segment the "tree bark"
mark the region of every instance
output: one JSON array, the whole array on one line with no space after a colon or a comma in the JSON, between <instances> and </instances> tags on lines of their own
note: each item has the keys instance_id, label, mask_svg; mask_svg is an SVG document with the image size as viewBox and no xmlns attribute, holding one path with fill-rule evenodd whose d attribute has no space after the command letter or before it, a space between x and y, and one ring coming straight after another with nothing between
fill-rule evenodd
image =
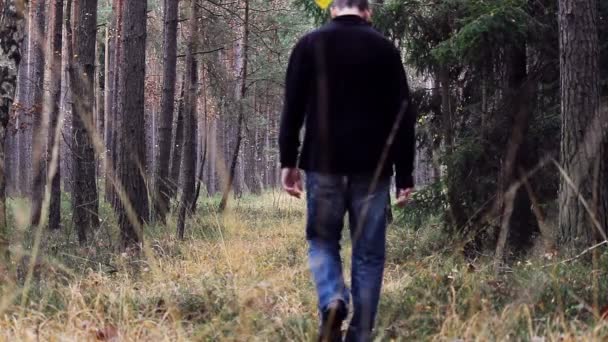
<instances>
[{"instance_id":1,"label":"tree bark","mask_svg":"<svg viewBox=\"0 0 608 342\"><path fill-rule=\"evenodd\" d=\"M198 173L196 177L196 185L193 199L191 208L191 212L195 214L197 207L197 203L200 196L201 189L204 182L204 169L206 165L208 147L205 143L205 137L207 133L207 130L204 130L199 141L200 148L200 152L199 157L200 160L198 168Z\"/></svg>"},{"instance_id":2,"label":"tree bark","mask_svg":"<svg viewBox=\"0 0 608 342\"><path fill-rule=\"evenodd\" d=\"M217 118L209 118L210 122L211 120L209 132L206 138L207 143L205 144L210 147L208 151L209 155L209 160L207 170L207 192L209 196L216 194L217 190L216 184L217 182L216 178L217 172L218 144L218 138L217 134L218 130Z\"/></svg>"},{"instance_id":3,"label":"tree bark","mask_svg":"<svg viewBox=\"0 0 608 342\"><path fill-rule=\"evenodd\" d=\"M247 188L252 194L257 195L261 194L260 176L261 170L258 166L258 145L259 147L258 139L257 124L253 116L251 121L249 119L249 126L246 130L246 144L247 148L244 149L241 161L243 176L243 181ZM253 101L253 113L257 114L257 92L255 87L252 95Z\"/></svg>"},{"instance_id":4,"label":"tree bark","mask_svg":"<svg viewBox=\"0 0 608 342\"><path fill-rule=\"evenodd\" d=\"M60 163L61 173L60 177L63 184L63 190L71 195L73 184L73 161L71 139L72 141L72 100L69 72L71 57L73 55L72 46L72 30L71 26L72 6L72 0L65 0L64 11L65 23L63 29L62 60L62 76L61 91L60 112L63 114L62 130L60 134L61 161Z\"/></svg>"},{"instance_id":5,"label":"tree bark","mask_svg":"<svg viewBox=\"0 0 608 342\"><path fill-rule=\"evenodd\" d=\"M530 197L525 187L517 185L526 177L525 170L529 169L528 160L528 149L526 139L531 111L531 104L534 85L527 80L527 57L524 45L507 49L506 58L507 80L508 84L506 102L512 104L512 116L510 120L511 137L508 141L505 149L506 153L501 176L503 186L496 207L499 212L501 227L499 231L494 263L494 270L497 275L500 271L507 248L507 240L511 240L514 251L524 251L531 243L533 233L538 230L531 221L532 214Z\"/></svg>"},{"instance_id":6,"label":"tree bark","mask_svg":"<svg viewBox=\"0 0 608 342\"><path fill-rule=\"evenodd\" d=\"M145 68L147 19L147 1L125 1L119 0L118 10L122 17L122 23L120 39L120 60L119 67L118 100L115 126L117 157L118 192L119 202L117 208L117 213L123 248L137 248L143 239L143 226L149 217L148 196L146 189L145 174L145 133L144 110Z\"/></svg>"},{"instance_id":7,"label":"tree bark","mask_svg":"<svg viewBox=\"0 0 608 342\"><path fill-rule=\"evenodd\" d=\"M60 228L61 186L59 152L61 127L59 123L62 73L62 54L63 42L62 37L63 19L63 0L54 0L51 4L49 27L48 51L47 52L48 59L47 68L48 89L45 94L45 104L44 109L48 113L44 115L49 118L49 131L47 143L47 164L48 166L47 189L50 185L49 221L48 228L52 230L57 230Z\"/></svg>"},{"instance_id":8,"label":"tree bark","mask_svg":"<svg viewBox=\"0 0 608 342\"><path fill-rule=\"evenodd\" d=\"M525 172L532 167L530 159L530 146L528 142L529 123L532 112L531 106L535 88L528 78L527 67L528 63L525 44L518 47L513 47L508 55L509 95L513 97L513 117L511 125L512 134L507 151L506 167L510 169L505 172L508 187L514 186L526 176ZM509 223L509 240L514 249L522 251L531 246L533 235L538 232L538 227L533 219L532 204L528 192L524 186L520 186L514 198L513 214Z\"/></svg>"},{"instance_id":9,"label":"tree bark","mask_svg":"<svg viewBox=\"0 0 608 342\"><path fill-rule=\"evenodd\" d=\"M13 103L17 86L17 80L21 57L21 46L24 34L24 8L10 0L0 0L0 41L2 41L3 49L0 49L0 74L3 75L0 79L0 269L5 267L10 269L10 256L9 251L10 243L6 213L6 186L5 167L4 163L5 157L5 153L4 149L9 120L9 112Z\"/></svg>"},{"instance_id":10,"label":"tree bark","mask_svg":"<svg viewBox=\"0 0 608 342\"><path fill-rule=\"evenodd\" d=\"M108 95L107 114L107 133L106 144L107 148L106 171L106 196L107 200L114 208L118 208L118 200L115 188L118 177L117 172L118 154L117 147L119 124L118 110L119 96L119 86L121 79L119 65L120 65L123 52L123 48L120 42L123 28L123 15L121 11L121 7L124 0L116 0L112 2L113 17L110 23L111 44L109 57L112 65L108 72L108 83L111 88Z\"/></svg>"},{"instance_id":11,"label":"tree bark","mask_svg":"<svg viewBox=\"0 0 608 342\"><path fill-rule=\"evenodd\" d=\"M94 83L95 109L95 116L96 134L103 146L105 146L104 138L105 140L105 95L104 97L105 89L105 42L96 39L95 58L95 79ZM100 177L103 171L103 160L106 153L96 153L96 178Z\"/></svg>"},{"instance_id":12,"label":"tree bark","mask_svg":"<svg viewBox=\"0 0 608 342\"><path fill-rule=\"evenodd\" d=\"M170 193L170 183L169 173L173 117L175 104L176 82L177 46L178 0L164 0L164 32L163 61L163 78L162 83L163 89L161 97L161 110L159 115L157 136L158 136L157 160L154 177L154 199L155 215L158 220L164 223L166 215L169 211Z\"/></svg>"},{"instance_id":13,"label":"tree bark","mask_svg":"<svg viewBox=\"0 0 608 342\"><path fill-rule=\"evenodd\" d=\"M44 194L46 161L45 154L46 134L48 131L48 118L43 118L43 102L44 70L45 60L44 56L45 38L45 0L30 0L30 6L32 23L30 35L31 39L31 44L30 48L31 56L30 82L31 88L30 93L31 97L30 108L30 113L32 120L32 127L31 131L32 145L31 161L32 169L32 181L30 189L30 195L32 207L30 222L33 226L37 226L40 222L42 205Z\"/></svg>"},{"instance_id":14,"label":"tree bark","mask_svg":"<svg viewBox=\"0 0 608 342\"><path fill-rule=\"evenodd\" d=\"M23 73L20 73L19 88L19 104L17 114L18 144L17 148L18 160L17 174L18 182L19 194L24 197L29 197L31 190L30 184L31 166L31 156L30 152L31 144L31 127L32 123L31 116L31 93L33 88L30 83L32 76L31 74L34 45L33 41L34 37L33 32L36 25L36 12L30 3L27 18L27 37L27 48L23 57Z\"/></svg>"},{"instance_id":15,"label":"tree bark","mask_svg":"<svg viewBox=\"0 0 608 342\"><path fill-rule=\"evenodd\" d=\"M202 186L205 182L205 169L208 151L208 143L207 137L209 133L208 122L207 92L207 82L204 65L202 65L200 69L201 69L202 93L202 108L203 106L202 114L201 127L198 133L198 157L199 161L197 169L196 184L195 191L192 203L191 213L196 213L198 199L199 199Z\"/></svg>"},{"instance_id":16,"label":"tree bark","mask_svg":"<svg viewBox=\"0 0 608 342\"><path fill-rule=\"evenodd\" d=\"M185 100L184 121L184 133L181 172L181 188L182 194L177 224L177 230L178 238L183 240L185 232L185 221L193 205L196 167L196 147L197 125L196 114L197 110L197 79L198 77L197 64L193 54L196 50L198 38L198 8L196 0L191 0L190 37L188 44L185 63L186 67L185 73L186 77L186 85L187 91Z\"/></svg>"},{"instance_id":17,"label":"tree bark","mask_svg":"<svg viewBox=\"0 0 608 342\"><path fill-rule=\"evenodd\" d=\"M112 185L112 173L110 169L112 166L111 145L113 132L113 128L112 124L115 94L115 40L116 30L115 11L113 11L113 16L108 22L106 30L105 72L104 112L104 142L105 150L103 167L105 179L105 198L107 202L111 202L110 196Z\"/></svg>"},{"instance_id":18,"label":"tree bark","mask_svg":"<svg viewBox=\"0 0 608 342\"><path fill-rule=\"evenodd\" d=\"M438 79L440 84L441 104L441 108L442 114L441 123L443 134L442 141L444 153L451 158L453 152L453 145L454 141L453 130L453 115L450 84L451 85L449 69L446 67L441 67L438 74ZM467 221L463 216L464 212L459 201L457 185L451 175L451 167L448 162L446 173L448 181L447 184L448 219L448 227L458 229Z\"/></svg>"},{"instance_id":19,"label":"tree bark","mask_svg":"<svg viewBox=\"0 0 608 342\"><path fill-rule=\"evenodd\" d=\"M170 174L169 191L170 198L175 198L180 182L180 169L182 157L184 129L184 114L185 106L184 101L186 81L184 77L182 82L178 107L177 114L174 126L174 130L172 140L172 146Z\"/></svg>"},{"instance_id":20,"label":"tree bark","mask_svg":"<svg viewBox=\"0 0 608 342\"><path fill-rule=\"evenodd\" d=\"M73 100L72 115L73 121L72 125L73 163L74 191L72 192L73 222L78 231L79 243L84 244L87 240L87 233L91 232L99 226L98 209L98 199L96 183L96 163L93 145L93 136L96 132L96 126L94 118L94 108L95 94L94 85L97 12L97 0L75 0L73 7L73 59L73 63L70 68L70 81Z\"/></svg>"},{"instance_id":21,"label":"tree bark","mask_svg":"<svg viewBox=\"0 0 608 342\"><path fill-rule=\"evenodd\" d=\"M29 19L27 10L24 10L25 17L22 22L23 30L23 35L20 53L20 66L18 71L16 95L13 107L14 113L14 121L10 125L14 124L13 137L13 144L14 148L11 152L14 166L12 181L12 185L17 196L25 196L25 188L22 187L22 177L26 174L21 171L25 165L22 159L22 152L21 152L23 133L25 126L23 123L26 113L29 90L28 81L29 77L28 74L29 26Z\"/></svg>"},{"instance_id":22,"label":"tree bark","mask_svg":"<svg viewBox=\"0 0 608 342\"><path fill-rule=\"evenodd\" d=\"M597 1L591 0L561 0L559 4L558 22L559 27L562 132L561 141L561 165L563 169L559 195L559 220L558 243L564 246L577 249L587 247L598 233L606 238L603 230L606 226L608 213L600 209L608 207L607 178L599 175L595 170L605 170L608 157L606 146L606 118L600 113L600 85ZM584 201L591 204L586 208Z\"/></svg>"},{"instance_id":23,"label":"tree bark","mask_svg":"<svg viewBox=\"0 0 608 342\"><path fill-rule=\"evenodd\" d=\"M241 150L243 126L244 125L245 107L243 102L246 94L246 86L248 67L248 56L249 42L248 42L250 30L249 29L249 0L244 0L245 2L244 30L244 34L242 40L242 50L241 54L242 61L240 61L241 67L238 71L238 87L236 93L236 102L238 106L238 117L236 129L236 140L233 153L231 159L227 183L223 193L222 199L219 206L219 210L222 212L226 209L229 195L233 185L236 173L237 164Z\"/></svg>"}]
</instances>

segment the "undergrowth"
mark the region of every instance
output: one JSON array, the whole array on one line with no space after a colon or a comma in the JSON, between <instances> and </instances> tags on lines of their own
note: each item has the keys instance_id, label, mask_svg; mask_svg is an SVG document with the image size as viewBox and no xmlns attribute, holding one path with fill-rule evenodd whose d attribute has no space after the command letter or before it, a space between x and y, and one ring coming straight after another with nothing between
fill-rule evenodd
<instances>
[{"instance_id":1,"label":"undergrowth","mask_svg":"<svg viewBox=\"0 0 608 342\"><path fill-rule=\"evenodd\" d=\"M304 232L304 204L274 192L258 197L245 197L231 203L231 208L224 216L217 213L215 199L202 201L187 227L187 240L178 242L175 237L175 220L171 217L166 224L147 227L144 252L136 257L120 253L116 224L107 205L101 207L101 226L87 247L78 247L69 216L69 203L64 205L64 228L59 232L45 232L39 258L30 287L25 287L28 257L32 244L30 230L18 225L24 203L12 202L14 281L3 278L0 303L0 341L68 340L175 341L186 340L209 341L313 341L317 328L316 299L307 266ZM595 263L587 257L564 263L555 258L538 257L520 258L497 276L493 272L491 256L481 256L475 261L465 261L457 241L443 232L440 218L432 213L421 217L397 213L398 220L389 229L387 266L378 322L377 340L411 341L416 340L459 341L488 340L547 341L608 340L608 321L600 317L602 309L608 302L608 253L604 250L597 253ZM349 243L345 242L344 255L350 252Z\"/></svg>"}]
</instances>

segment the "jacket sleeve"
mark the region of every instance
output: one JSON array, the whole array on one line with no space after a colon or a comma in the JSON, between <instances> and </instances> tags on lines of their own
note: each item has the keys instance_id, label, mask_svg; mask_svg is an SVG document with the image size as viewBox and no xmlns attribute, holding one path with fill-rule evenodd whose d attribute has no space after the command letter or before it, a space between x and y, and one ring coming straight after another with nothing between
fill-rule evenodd
<instances>
[{"instance_id":1,"label":"jacket sleeve","mask_svg":"<svg viewBox=\"0 0 608 342\"><path fill-rule=\"evenodd\" d=\"M397 101L399 109L396 120L398 127L394 141L393 152L393 158L395 166L396 180L397 189L414 188L414 183L413 172L416 149L416 137L415 128L417 112L411 98L405 70L400 55L399 51L395 49L393 65L394 71L394 75L397 75L396 86L398 90L397 97Z\"/></svg>"},{"instance_id":2,"label":"jacket sleeve","mask_svg":"<svg viewBox=\"0 0 608 342\"><path fill-rule=\"evenodd\" d=\"M280 162L282 168L292 168L297 166L298 156L298 152L300 144L300 132L304 121L310 86L311 72L311 68L307 43L307 37L303 37L296 45L291 55L288 66L286 75L284 107L282 112L279 136Z\"/></svg>"}]
</instances>

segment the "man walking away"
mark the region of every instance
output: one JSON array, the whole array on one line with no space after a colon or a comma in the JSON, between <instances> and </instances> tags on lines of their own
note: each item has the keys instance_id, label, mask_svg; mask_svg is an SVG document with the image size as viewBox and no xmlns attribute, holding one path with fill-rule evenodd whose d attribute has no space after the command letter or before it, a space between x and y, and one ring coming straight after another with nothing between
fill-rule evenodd
<instances>
[{"instance_id":1,"label":"man walking away","mask_svg":"<svg viewBox=\"0 0 608 342\"><path fill-rule=\"evenodd\" d=\"M415 148L415 113L409 102L409 90L399 51L369 24L371 13L368 0L334 0L331 10L333 20L323 27L308 34L299 41L292 52L287 72L285 102L279 139L283 189L291 195L300 198L303 190L300 168L306 172L307 221L306 234L309 246L309 262L317 292L321 317L319 341L342 341L341 324L347 317L351 294L353 314L346 336L347 341L370 341L378 306L384 269L387 225L385 210L390 203L389 189L393 168L396 173L397 205L405 205L413 187L412 173ZM352 267L351 292L345 285L340 254L341 233L347 212L352 246ZM300 153L300 129L305 126L304 142Z\"/></svg>"}]
</instances>

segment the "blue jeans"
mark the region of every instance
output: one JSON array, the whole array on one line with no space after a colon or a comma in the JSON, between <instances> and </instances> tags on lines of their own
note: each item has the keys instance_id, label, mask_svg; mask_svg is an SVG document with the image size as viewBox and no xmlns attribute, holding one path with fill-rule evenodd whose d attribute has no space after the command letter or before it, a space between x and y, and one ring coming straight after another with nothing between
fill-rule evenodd
<instances>
[{"instance_id":1,"label":"blue jeans","mask_svg":"<svg viewBox=\"0 0 608 342\"><path fill-rule=\"evenodd\" d=\"M349 214L349 225L352 244L352 265L351 292L354 310L347 337L353 340L368 340L372 330L379 301L385 261L386 239L386 209L389 204L390 177L383 177L373 184L373 177L361 175L347 176L332 175L309 172L306 179L308 214L306 232L309 245L309 262L318 295L319 308L322 312L331 303L336 300L341 300L348 305L349 301L349 291L344 282L340 249L340 243L345 214Z\"/></svg>"}]
</instances>

